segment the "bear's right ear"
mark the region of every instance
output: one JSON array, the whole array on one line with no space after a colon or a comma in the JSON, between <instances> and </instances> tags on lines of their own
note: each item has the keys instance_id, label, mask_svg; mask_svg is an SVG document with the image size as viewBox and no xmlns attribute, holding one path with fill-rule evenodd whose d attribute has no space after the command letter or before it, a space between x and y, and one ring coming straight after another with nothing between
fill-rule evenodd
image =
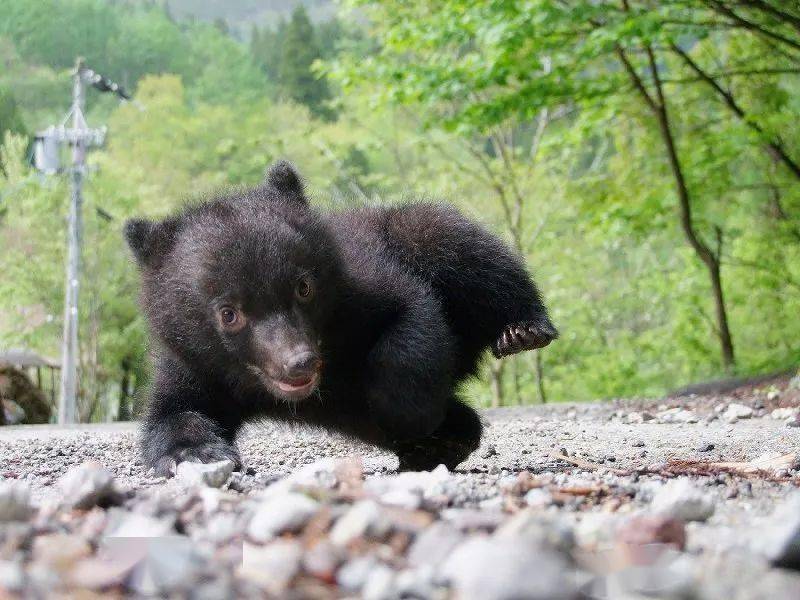
<instances>
[{"instance_id":1,"label":"bear's right ear","mask_svg":"<svg viewBox=\"0 0 800 600\"><path fill-rule=\"evenodd\" d=\"M130 219L125 223L124 234L127 242L140 266L151 266L170 249L174 242L177 229L177 220L173 219L157 222L141 219Z\"/></svg>"},{"instance_id":2,"label":"bear's right ear","mask_svg":"<svg viewBox=\"0 0 800 600\"><path fill-rule=\"evenodd\" d=\"M268 171L266 179L268 184L288 199L307 204L304 185L300 176L291 163L285 160L279 160L272 165Z\"/></svg>"}]
</instances>

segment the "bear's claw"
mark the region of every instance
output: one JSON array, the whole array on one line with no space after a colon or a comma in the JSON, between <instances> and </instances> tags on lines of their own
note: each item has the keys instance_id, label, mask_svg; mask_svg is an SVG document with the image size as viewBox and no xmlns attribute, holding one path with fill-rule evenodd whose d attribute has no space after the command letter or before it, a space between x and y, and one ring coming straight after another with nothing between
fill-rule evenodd
<instances>
[{"instance_id":1,"label":"bear's claw","mask_svg":"<svg viewBox=\"0 0 800 600\"><path fill-rule=\"evenodd\" d=\"M550 342L558 337L558 333L549 321L526 321L508 325L504 329L491 348L495 358L512 355L523 351L541 348L547 346Z\"/></svg>"}]
</instances>

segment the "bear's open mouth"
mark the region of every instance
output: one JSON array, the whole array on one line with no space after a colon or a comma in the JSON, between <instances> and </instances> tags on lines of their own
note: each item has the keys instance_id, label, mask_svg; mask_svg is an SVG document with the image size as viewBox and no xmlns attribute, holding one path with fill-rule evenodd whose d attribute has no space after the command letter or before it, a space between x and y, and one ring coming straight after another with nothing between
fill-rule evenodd
<instances>
[{"instance_id":1,"label":"bear's open mouth","mask_svg":"<svg viewBox=\"0 0 800 600\"><path fill-rule=\"evenodd\" d=\"M285 379L272 378L274 384L284 395L294 399L300 399L305 397L310 394L317 385L319 381L319 372L299 378Z\"/></svg>"}]
</instances>

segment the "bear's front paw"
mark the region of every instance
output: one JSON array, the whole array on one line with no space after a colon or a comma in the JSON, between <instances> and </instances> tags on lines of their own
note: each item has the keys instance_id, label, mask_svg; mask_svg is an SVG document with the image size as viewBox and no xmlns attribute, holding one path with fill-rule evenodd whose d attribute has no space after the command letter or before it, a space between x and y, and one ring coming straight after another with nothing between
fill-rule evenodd
<instances>
[{"instance_id":1,"label":"bear's front paw","mask_svg":"<svg viewBox=\"0 0 800 600\"><path fill-rule=\"evenodd\" d=\"M495 357L499 358L528 350L537 349L547 346L550 342L558 337L558 332L548 320L527 321L507 325L492 347L492 351Z\"/></svg>"},{"instance_id":2,"label":"bear's front paw","mask_svg":"<svg viewBox=\"0 0 800 600\"><path fill-rule=\"evenodd\" d=\"M234 464L234 470L241 471L242 464L241 459L235 447L230 444L221 442L209 442L192 447L185 447L179 448L157 460L154 466L156 476L170 477L175 475L178 463L187 462L211 463L230 459Z\"/></svg>"}]
</instances>

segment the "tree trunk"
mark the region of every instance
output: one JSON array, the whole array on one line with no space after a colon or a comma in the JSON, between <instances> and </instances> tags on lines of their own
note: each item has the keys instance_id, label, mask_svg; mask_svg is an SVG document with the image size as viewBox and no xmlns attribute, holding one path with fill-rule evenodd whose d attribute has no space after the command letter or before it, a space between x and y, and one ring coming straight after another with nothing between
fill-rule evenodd
<instances>
[{"instance_id":1,"label":"tree trunk","mask_svg":"<svg viewBox=\"0 0 800 600\"><path fill-rule=\"evenodd\" d=\"M536 378L539 400L541 404L547 403L547 399L544 380L543 358L541 349L535 351L535 362Z\"/></svg>"},{"instance_id":2,"label":"tree trunk","mask_svg":"<svg viewBox=\"0 0 800 600\"><path fill-rule=\"evenodd\" d=\"M497 408L504 405L504 397L502 381L505 364L499 360L492 362L490 369L490 375L492 394L492 408Z\"/></svg>"},{"instance_id":3,"label":"tree trunk","mask_svg":"<svg viewBox=\"0 0 800 600\"><path fill-rule=\"evenodd\" d=\"M723 364L726 370L730 371L735 365L734 349L728 322L721 277L721 269L718 259L711 264L707 265L711 282L716 311L717 329L721 350Z\"/></svg>"},{"instance_id":4,"label":"tree trunk","mask_svg":"<svg viewBox=\"0 0 800 600\"><path fill-rule=\"evenodd\" d=\"M673 135L669 114L655 57L651 46L646 45L645 49L648 59L650 72L655 88L656 97L651 96L647 88L622 47L617 46L617 53L632 82L657 120L675 185L678 199L679 216L682 229L689 244L708 270L715 306L717 334L719 339L722 362L727 371L735 365L734 348L729 326L721 279L720 256L720 247L716 255L702 239L695 229L692 212L691 196L679 158ZM721 234L718 232L719 244L721 248Z\"/></svg>"}]
</instances>

